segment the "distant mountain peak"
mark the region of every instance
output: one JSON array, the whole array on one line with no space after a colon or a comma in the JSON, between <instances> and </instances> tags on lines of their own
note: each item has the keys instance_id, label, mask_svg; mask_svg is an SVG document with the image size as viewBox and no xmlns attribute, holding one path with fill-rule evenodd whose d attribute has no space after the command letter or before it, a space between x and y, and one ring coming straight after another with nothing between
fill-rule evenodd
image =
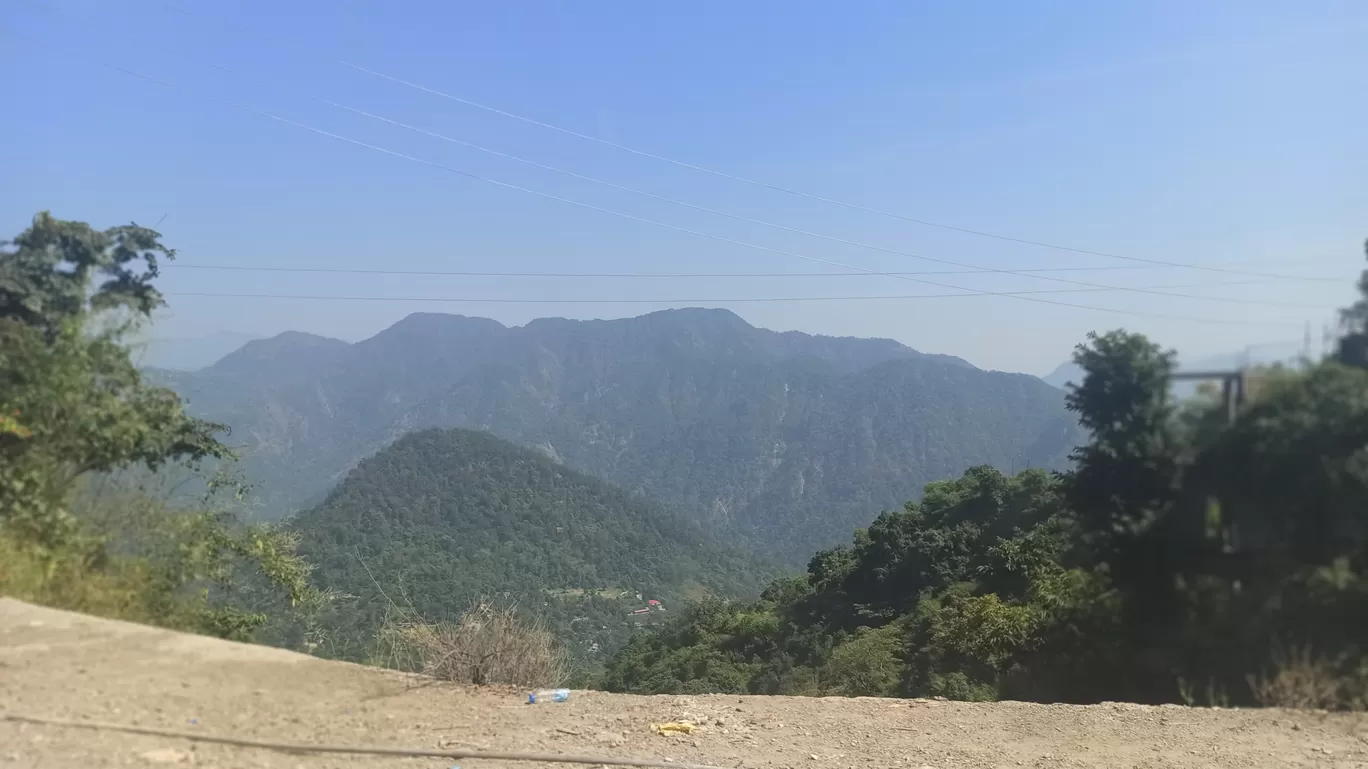
<instances>
[{"instance_id":1,"label":"distant mountain peak","mask_svg":"<svg viewBox=\"0 0 1368 769\"><path fill-rule=\"evenodd\" d=\"M223 357L205 371L216 374L240 372L249 373L255 372L265 365L279 364L293 367L316 364L324 360L330 360L349 348L350 344L342 340L305 332L286 331L269 338L249 341L237 350Z\"/></svg>"},{"instance_id":2,"label":"distant mountain peak","mask_svg":"<svg viewBox=\"0 0 1368 769\"><path fill-rule=\"evenodd\" d=\"M649 319L672 320L688 322L697 322L722 323L733 326L749 328L756 328L731 310L722 308L684 307L682 308L672 308L653 312L637 317L641 319Z\"/></svg>"},{"instance_id":3,"label":"distant mountain peak","mask_svg":"<svg viewBox=\"0 0 1368 769\"><path fill-rule=\"evenodd\" d=\"M381 336L416 332L427 333L457 330L489 330L496 329L505 330L507 327L495 320L488 318L451 313L415 312L404 317L376 335Z\"/></svg>"},{"instance_id":4,"label":"distant mountain peak","mask_svg":"<svg viewBox=\"0 0 1368 769\"><path fill-rule=\"evenodd\" d=\"M1065 389L1069 383L1077 384L1081 383L1084 373L1083 369L1071 360L1060 364L1048 374L1040 378L1047 383L1059 389Z\"/></svg>"},{"instance_id":5,"label":"distant mountain peak","mask_svg":"<svg viewBox=\"0 0 1368 769\"><path fill-rule=\"evenodd\" d=\"M196 371L211 365L240 348L246 343L262 338L258 334L221 330L198 336L179 336L155 334L138 347L135 353L135 360L142 368L176 371Z\"/></svg>"},{"instance_id":6,"label":"distant mountain peak","mask_svg":"<svg viewBox=\"0 0 1368 769\"><path fill-rule=\"evenodd\" d=\"M666 309L626 318L604 319L571 319L560 317L542 317L530 321L521 328L529 330L551 327L575 327L586 328L636 325L723 329L758 330L731 310L719 308L688 307Z\"/></svg>"},{"instance_id":7,"label":"distant mountain peak","mask_svg":"<svg viewBox=\"0 0 1368 769\"><path fill-rule=\"evenodd\" d=\"M335 338L306 332L294 331L285 331L272 337L251 341L248 345L259 345L273 343L284 345L308 345L322 347L340 348L350 346L348 342Z\"/></svg>"}]
</instances>

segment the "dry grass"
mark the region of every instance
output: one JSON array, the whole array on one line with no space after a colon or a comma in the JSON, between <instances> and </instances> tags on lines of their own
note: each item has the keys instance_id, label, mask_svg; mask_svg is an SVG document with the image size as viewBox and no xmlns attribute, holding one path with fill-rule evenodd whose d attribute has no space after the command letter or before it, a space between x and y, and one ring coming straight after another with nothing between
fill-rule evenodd
<instances>
[{"instance_id":1,"label":"dry grass","mask_svg":"<svg viewBox=\"0 0 1368 769\"><path fill-rule=\"evenodd\" d=\"M1296 709L1339 710L1368 710L1368 678L1363 671L1346 671L1345 659L1332 659L1314 654L1309 646L1287 648L1275 647L1271 654L1272 670L1249 676L1248 681L1256 701L1263 706Z\"/></svg>"},{"instance_id":2,"label":"dry grass","mask_svg":"<svg viewBox=\"0 0 1368 769\"><path fill-rule=\"evenodd\" d=\"M388 666L420 673L433 679L478 685L553 686L562 683L568 675L568 659L545 624L520 618L515 607L497 607L491 600L476 601L455 623L428 623L411 611L395 612L386 622L380 633L381 643L389 657L381 662Z\"/></svg>"}]
</instances>

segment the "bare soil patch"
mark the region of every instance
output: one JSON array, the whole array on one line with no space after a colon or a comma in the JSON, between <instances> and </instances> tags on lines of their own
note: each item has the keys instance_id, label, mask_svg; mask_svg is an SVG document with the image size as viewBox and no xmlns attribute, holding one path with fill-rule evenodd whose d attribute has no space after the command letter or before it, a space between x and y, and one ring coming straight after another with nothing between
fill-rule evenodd
<instances>
[{"instance_id":1,"label":"bare soil patch","mask_svg":"<svg viewBox=\"0 0 1368 769\"><path fill-rule=\"evenodd\" d=\"M435 685L419 687L391 672L62 612L0 598L0 713L121 723L290 742L390 745L397 747L453 747L657 758L730 767L901 767L946 769L1120 767L1131 769L1169 767L1368 767L1368 716L1298 711L1197 709L1113 704L1078 706L827 698L704 696L629 696L576 691L568 703L527 705L522 691ZM295 768L423 767L449 769L450 760L327 755L295 755L154 737L0 721L0 767L79 768L161 766ZM700 726L691 736L664 736L651 732L651 723L688 721ZM463 761L462 769L548 765Z\"/></svg>"}]
</instances>

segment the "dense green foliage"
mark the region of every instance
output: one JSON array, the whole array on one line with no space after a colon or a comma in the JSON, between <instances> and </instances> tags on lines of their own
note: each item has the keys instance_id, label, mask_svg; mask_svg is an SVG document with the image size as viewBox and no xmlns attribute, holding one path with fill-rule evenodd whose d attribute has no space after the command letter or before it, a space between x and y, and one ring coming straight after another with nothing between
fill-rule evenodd
<instances>
[{"instance_id":1,"label":"dense green foliage","mask_svg":"<svg viewBox=\"0 0 1368 769\"><path fill-rule=\"evenodd\" d=\"M690 691L880 695L911 693L975 697L988 697L1009 662L1013 645L1025 641L1051 620L1063 621L1087 585L1059 563L1071 537L1052 476L1038 469L1009 477L990 467L975 467L956 480L928 484L922 501L879 516L870 527L857 531L853 544L820 552L810 561L807 577L779 580L753 605L732 605L715 601L698 604L657 633L636 636L612 664L603 683L612 690L653 692Z\"/></svg>"},{"instance_id":2,"label":"dense green foliage","mask_svg":"<svg viewBox=\"0 0 1368 769\"><path fill-rule=\"evenodd\" d=\"M358 346L299 334L251 345L176 385L205 398L198 411L242 421L258 437L253 467L270 480L300 473L299 500L356 465L324 500L283 527L240 524L224 504L224 470L234 458L217 437L225 426L191 416L173 390L148 382L131 361L129 340L163 300L153 285L159 260L174 257L153 231L131 225L103 231L42 215L0 253L0 594L111 616L371 661L393 611L425 620L400 629L436 650L451 637L425 622L453 622L479 597L543 618L583 663L613 653L600 678L606 689L642 692L815 693L1088 702L1112 699L1367 708L1368 704L1368 271L1362 277L1335 358L1302 368L1250 372L1247 399L1233 413L1211 396L1179 404L1172 395L1173 353L1132 332L1091 335L1073 358L1082 375L1063 400L1036 379L993 374L878 340L835 340L757 331L728 313L681 311L610 323L538 322L518 330L464 317L414 316ZM921 499L879 516L847 544L817 551L803 575L773 580L756 600L737 600L775 573L732 540L772 538L787 556L918 482ZM1066 471L993 469L1052 457L1073 440L1073 420L1086 432ZM386 443L414 426L476 424L535 448L521 448L484 432L429 428ZM193 481L207 494L200 505L178 504L165 488ZM693 519L645 500L650 495L701 513ZM627 491L568 468L589 468L627 484ZM670 611L628 614L654 597ZM556 657L540 643L538 654L552 671Z\"/></svg>"},{"instance_id":3,"label":"dense green foliage","mask_svg":"<svg viewBox=\"0 0 1368 769\"><path fill-rule=\"evenodd\" d=\"M929 484L921 501L882 516L845 546L817 553L804 577L775 582L757 604L701 603L655 632L636 635L611 663L603 681L610 690L650 692L695 691L921 695L974 699L1188 701L1356 707L1368 706L1368 578L1368 360L1360 356L1368 294L1368 274L1359 286L1366 299L1346 312L1346 334L1339 358L1293 370L1252 372L1249 397L1229 422L1224 405L1211 398L1177 406L1169 393L1174 356L1137 334L1120 331L1091 336L1074 357L1085 374L1067 399L1091 438L1074 450L1074 468L1056 476L1033 470L1009 477L987 467L972 468L958 480Z\"/></svg>"},{"instance_id":4,"label":"dense green foliage","mask_svg":"<svg viewBox=\"0 0 1368 769\"><path fill-rule=\"evenodd\" d=\"M297 333L254 342L200 373L158 373L188 399L195 413L232 424L248 441L245 468L264 496L265 510L280 513L312 501L354 464L405 432L430 427L473 427L549 453L571 466L671 506L716 531L732 532L796 565L815 549L838 542L874 511L912 497L926 483L958 474L971 465L1060 467L1078 435L1060 392L1031 376L981 371L958 359L922 354L891 341L818 337L756 329L726 310L672 310L624 320L584 322L545 318L514 329L484 319L428 314L412 315L375 337L353 345Z\"/></svg>"},{"instance_id":5,"label":"dense green foliage","mask_svg":"<svg viewBox=\"0 0 1368 769\"><path fill-rule=\"evenodd\" d=\"M395 607L412 610L430 622L452 621L479 598L511 602L546 621L568 648L590 662L621 644L637 621L654 621L663 615L657 610L643 618L628 615L654 598L669 608L701 595L754 595L767 576L751 554L721 542L691 522L606 483L568 469L541 455L481 432L456 429L424 431L408 435L359 464L321 504L289 522L300 538L300 552L317 565L317 582L340 595L326 621L334 633L321 652L366 660L373 654L375 636Z\"/></svg>"},{"instance_id":6,"label":"dense green foliage","mask_svg":"<svg viewBox=\"0 0 1368 769\"><path fill-rule=\"evenodd\" d=\"M175 392L147 384L132 362L126 340L164 301L153 285L160 260L174 257L154 231L131 225L97 231L83 223L57 220L45 213L36 216L30 228L0 249L0 412L6 416L0 423L0 593L59 606L238 638L248 638L267 621L255 607L261 599L297 603L311 596L305 565L293 553L293 540L270 528L238 526L220 507L177 509L151 493L156 475L191 468L202 459L228 460L232 455L215 437L222 427L187 416Z\"/></svg>"}]
</instances>

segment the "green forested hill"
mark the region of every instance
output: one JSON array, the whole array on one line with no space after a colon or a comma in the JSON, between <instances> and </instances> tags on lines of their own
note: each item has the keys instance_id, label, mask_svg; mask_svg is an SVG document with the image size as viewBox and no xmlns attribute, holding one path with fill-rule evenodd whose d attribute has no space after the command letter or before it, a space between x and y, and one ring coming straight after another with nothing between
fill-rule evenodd
<instances>
[{"instance_id":1,"label":"green forested hill","mask_svg":"<svg viewBox=\"0 0 1368 769\"><path fill-rule=\"evenodd\" d=\"M1002 468L1060 467L1080 435L1063 402L1063 393L1028 375L983 371L955 357L922 354L890 340L824 337L754 328L729 311L688 309L608 321L537 320L519 328L456 315L414 314L368 340L352 344L294 333L255 342L203 371L166 376L196 414L234 425L234 442L245 446L245 471L264 501L260 513L278 516L314 500L361 460L408 432L438 426L483 429L669 506L712 529L748 540L798 565L815 549L837 543L876 512L915 497L925 484L984 463Z\"/></svg>"},{"instance_id":2,"label":"green forested hill","mask_svg":"<svg viewBox=\"0 0 1368 769\"><path fill-rule=\"evenodd\" d=\"M298 515L291 524L301 537L300 552L317 565L317 584L340 593L335 614L326 621L336 635L326 652L353 657L363 656L391 601L412 606L429 621L454 619L477 598L492 598L549 618L567 647L586 656L596 642L605 653L626 638L637 620L627 613L656 598L668 609L690 598L753 594L766 576L773 575L748 553L721 542L692 523L616 487L561 466L546 457L478 431L433 429L411 434L360 463L320 506ZM654 610L644 621L655 621L662 613Z\"/></svg>"}]
</instances>

